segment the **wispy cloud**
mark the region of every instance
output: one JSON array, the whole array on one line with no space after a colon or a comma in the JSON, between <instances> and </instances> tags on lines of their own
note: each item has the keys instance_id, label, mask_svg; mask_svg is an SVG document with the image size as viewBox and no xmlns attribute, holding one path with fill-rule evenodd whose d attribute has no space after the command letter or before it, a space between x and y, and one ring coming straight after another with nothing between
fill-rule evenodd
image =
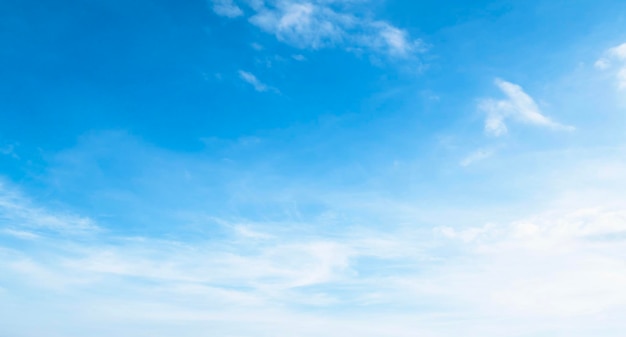
<instances>
[{"instance_id":1,"label":"wispy cloud","mask_svg":"<svg viewBox=\"0 0 626 337\"><path fill-rule=\"evenodd\" d=\"M233 0L212 0L212 8L214 12L218 15L226 17L233 18L239 17L244 15L243 10L235 4Z\"/></svg>"},{"instance_id":2,"label":"wispy cloud","mask_svg":"<svg viewBox=\"0 0 626 337\"><path fill-rule=\"evenodd\" d=\"M72 315L72 322L62 317L40 322L35 328L48 327L58 335L75 336L77 330L120 336L142 336L146 325L151 327L150 336L169 336L175 326L179 334L192 336L209 328L225 335L286 335L339 337L344 335L410 337L417 331L426 336L450 336L487 326L491 327L480 336L526 335L572 324L592 325L599 319L616 331L622 331L626 293L623 288L625 271L621 258L625 255L626 201L618 198L594 204L586 191L575 186L578 192L565 194L578 197L581 203L559 200L560 207L547 206L537 211L507 209L506 221L483 205L472 211L484 214L487 222L468 216L449 215L469 206L446 201L448 209L436 204L431 207L434 221L425 221L420 202L331 186L306 186L302 192L266 189L270 185L285 185L293 179L261 181L262 193L249 185L217 197L229 200L228 207L241 208L250 207L252 199L267 205L277 195L284 202L312 200L316 210L277 218L264 211L262 216L225 215L219 218L207 205L214 203L208 194L193 192L194 187L203 191L244 179L256 182L269 178L246 165L244 174L209 181L196 179L174 194L177 201L184 200L184 210L201 213L204 231L180 239L150 231L135 232L122 230L97 231L87 240L43 233L23 219L55 219L55 228L74 227L76 220L87 217L40 205L8 182L3 185L0 228L0 283L10 295L1 297L0 315L26 334L34 329L31 321L13 307L28 308L31 315ZM144 214L157 207L168 214L180 212L164 201L181 182L174 172L188 170L194 176L205 177L209 171L200 157L193 157L126 141L111 142L99 138L97 148L106 148L108 155L121 156L111 145L133 150L117 160L125 169L142 164L136 171L154 189L143 192L135 188L148 205L140 209L133 204L125 207ZM607 195L620 195L625 180L623 166L612 168L613 175L588 169L601 166L594 162L585 166L564 162L559 178L569 181L591 182L590 189L613 188ZM149 226L174 228L177 233L189 230L189 220L151 214ZM80 150L87 158L67 153L62 157L69 162L106 162L92 146L80 145ZM93 177L89 169L79 164L65 179L75 181L79 170ZM614 160L623 165L624 152L612 152L601 155ZM519 176L513 169L500 173L503 182ZM93 304L95 312L77 310L86 303ZM20 293L32 294L31 302L24 302ZM598 184L597 174L610 181ZM154 195L156 190L166 191L166 195ZM598 336L589 331L578 336ZM123 191L125 185L113 187Z\"/></svg>"},{"instance_id":3,"label":"wispy cloud","mask_svg":"<svg viewBox=\"0 0 626 337\"><path fill-rule=\"evenodd\" d=\"M129 329L138 329L137 322L146 322L158 327L185 322L185 332L199 331L206 320L222 325L223 333L241 335L250 330L266 331L268 336L288 331L304 336L327 335L335 337L352 330L340 322L352 322L365 329L358 335L377 336L384 330L391 336L412 336L405 331L417 321L423 335L449 335L490 323L489 337L513 332L520 334L550 328L544 321L590 323L603 316L606 324L619 327L626 297L626 272L620 257L625 253L626 214L623 207L594 207L574 210L551 211L500 224L496 223L471 227L435 227L428 236L418 228L400 230L396 225L383 230L352 228L336 233L333 238L294 235L283 230L286 224L274 224L271 235L253 232L233 222L223 224L235 229L235 236L218 242L183 242L151 238L111 237L102 232L99 239L86 243L70 243L51 238L41 238L45 255L34 254L26 249L0 250L0 281L7 284L19 283L32 294L47 294L45 302L31 310L47 311L59 304L48 300L61 293L65 301L52 312L72 310L82 302L99 303L96 316L76 316L71 328L88 323L97 330L122 313ZM362 319L359 309L385 316L384 323ZM327 312L342 311L341 318L332 318L315 312L320 306ZM338 330L310 330L322 321ZM449 320L463 321L454 329L443 328ZM277 321L283 322L286 316L296 320L281 324L271 324ZM130 332L112 329L119 335L127 336ZM5 313L3 317L16 319L15 313ZM166 330L159 329L157 336L167 336Z\"/></svg>"},{"instance_id":4,"label":"wispy cloud","mask_svg":"<svg viewBox=\"0 0 626 337\"><path fill-rule=\"evenodd\" d=\"M32 232L27 231L23 230L17 230L9 228L4 228L6 229L0 230L0 234L3 234L25 240L34 240L40 238L40 236Z\"/></svg>"},{"instance_id":5,"label":"wispy cloud","mask_svg":"<svg viewBox=\"0 0 626 337\"><path fill-rule=\"evenodd\" d=\"M597 60L595 64L595 67L601 70L607 70L614 69L618 87L620 89L626 89L626 43L622 44L609 49L605 52L603 57Z\"/></svg>"},{"instance_id":6,"label":"wispy cloud","mask_svg":"<svg viewBox=\"0 0 626 337\"><path fill-rule=\"evenodd\" d=\"M462 159L459 164L464 167L470 166L471 165L477 162L481 161L490 157L495 153L495 150L491 149L479 149L477 150L472 152Z\"/></svg>"},{"instance_id":7,"label":"wispy cloud","mask_svg":"<svg viewBox=\"0 0 626 337\"><path fill-rule=\"evenodd\" d=\"M268 92L266 91L279 92L276 88L269 86L266 84L262 82L253 74L252 73L241 70L239 70L239 77L244 81L253 86L254 89L259 92Z\"/></svg>"},{"instance_id":8,"label":"wispy cloud","mask_svg":"<svg viewBox=\"0 0 626 337\"><path fill-rule=\"evenodd\" d=\"M516 121L521 123L549 128L557 130L574 130L574 127L558 123L543 115L533 98L526 93L519 85L499 79L495 79L495 85L508 97L502 100L490 99L481 100L479 104L479 109L486 113L485 126L485 132L490 135L497 136L502 136L508 132L508 128L505 122L508 119Z\"/></svg>"},{"instance_id":9,"label":"wispy cloud","mask_svg":"<svg viewBox=\"0 0 626 337\"><path fill-rule=\"evenodd\" d=\"M258 1L247 2L254 13L249 17L249 22L266 32L275 35L278 40L298 48L307 49L318 49L332 47L341 47L347 50L359 53L368 52L385 55L394 58L412 58L425 50L425 44L419 39L412 39L408 32L387 22L358 16L350 12L346 3L339 1L318 1L274 0L265 2ZM215 11L220 15L232 17L234 15L225 15ZM366 7L367 1L360 3ZM353 6L358 4L349 2ZM230 10L225 13L230 14Z\"/></svg>"},{"instance_id":10,"label":"wispy cloud","mask_svg":"<svg viewBox=\"0 0 626 337\"><path fill-rule=\"evenodd\" d=\"M83 234L98 231L99 227L90 218L84 217L69 213L50 214L45 208L35 205L21 194L17 189L11 187L4 181L0 179L0 224L6 228L4 233L25 238L27 237L31 238L35 237L37 232L50 232L62 234ZM33 230L35 233L28 232Z\"/></svg>"}]
</instances>

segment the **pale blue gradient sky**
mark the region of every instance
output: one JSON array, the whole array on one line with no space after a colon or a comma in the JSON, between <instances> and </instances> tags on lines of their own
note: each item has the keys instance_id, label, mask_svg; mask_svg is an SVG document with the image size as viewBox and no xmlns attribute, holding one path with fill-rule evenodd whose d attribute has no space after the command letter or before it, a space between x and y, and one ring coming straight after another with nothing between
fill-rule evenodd
<instances>
[{"instance_id":1,"label":"pale blue gradient sky","mask_svg":"<svg viewBox=\"0 0 626 337\"><path fill-rule=\"evenodd\" d=\"M503 1L243 0L181 1L158 0L116 1L81 0L46 3L7 1L0 4L0 282L0 336L134 336L427 336L623 336L626 308L626 62L626 4L619 1Z\"/></svg>"}]
</instances>

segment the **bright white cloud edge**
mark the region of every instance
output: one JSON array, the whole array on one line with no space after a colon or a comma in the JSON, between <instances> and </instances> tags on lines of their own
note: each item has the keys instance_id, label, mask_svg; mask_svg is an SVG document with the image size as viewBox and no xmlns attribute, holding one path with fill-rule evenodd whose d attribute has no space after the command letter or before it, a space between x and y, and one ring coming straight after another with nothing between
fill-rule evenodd
<instances>
[{"instance_id":1,"label":"bright white cloud edge","mask_svg":"<svg viewBox=\"0 0 626 337\"><path fill-rule=\"evenodd\" d=\"M525 124L549 128L555 130L561 130L572 131L576 129L572 126L561 124L556 122L542 114L540 109L532 97L525 92L519 85L497 78L494 82L497 87L505 94L506 99L484 99L479 102L479 109L486 114L484 129L486 134L498 137L508 133L508 127L505 122L510 120Z\"/></svg>"},{"instance_id":2,"label":"bright white cloud edge","mask_svg":"<svg viewBox=\"0 0 626 337\"><path fill-rule=\"evenodd\" d=\"M340 9L334 1L304 1L281 0L277 1L250 1L246 3L253 13L249 18L249 22L266 32L275 35L278 40L298 48L309 49L317 49L340 46L349 51L359 53L370 52L400 59L412 58L426 49L425 44L419 39L412 39L407 32L387 22L358 16ZM243 11L231 0L215 0L213 11L218 15L232 18L243 15Z\"/></svg>"},{"instance_id":3,"label":"bright white cloud edge","mask_svg":"<svg viewBox=\"0 0 626 337\"><path fill-rule=\"evenodd\" d=\"M270 86L262 82L253 74L249 72L243 70L239 70L238 73L240 78L244 81L252 86L256 91L261 92L265 92L269 91L277 93L280 92L275 88Z\"/></svg>"}]
</instances>

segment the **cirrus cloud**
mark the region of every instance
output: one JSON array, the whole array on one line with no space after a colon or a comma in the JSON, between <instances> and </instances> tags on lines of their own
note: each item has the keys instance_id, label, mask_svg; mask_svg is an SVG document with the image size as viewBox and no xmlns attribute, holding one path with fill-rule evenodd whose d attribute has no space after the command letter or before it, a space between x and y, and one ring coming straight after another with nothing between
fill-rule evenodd
<instances>
[{"instance_id":1,"label":"cirrus cloud","mask_svg":"<svg viewBox=\"0 0 626 337\"><path fill-rule=\"evenodd\" d=\"M496 79L495 84L505 95L507 99L484 99L479 102L479 109L487 114L484 129L487 134L498 137L508 133L508 128L505 122L507 120L513 120L525 124L550 128L556 130L566 130L571 131L575 129L574 127L558 123L543 114L533 98L525 92L521 86L501 79Z\"/></svg>"},{"instance_id":2,"label":"cirrus cloud","mask_svg":"<svg viewBox=\"0 0 626 337\"><path fill-rule=\"evenodd\" d=\"M345 2L339 1L309 1L275 0L266 2L260 1L246 2L252 13L248 18L249 22L263 31L273 35L280 41L300 49L318 49L334 47L340 47L348 51L359 53L367 52L386 56L397 59L403 59L412 58L426 50L423 40L411 38L408 32L385 21L359 16L346 9ZM241 10L234 2L221 0L216 2L213 9L215 13L221 16L232 18L241 15ZM363 1L360 5L365 5L368 1Z\"/></svg>"}]
</instances>

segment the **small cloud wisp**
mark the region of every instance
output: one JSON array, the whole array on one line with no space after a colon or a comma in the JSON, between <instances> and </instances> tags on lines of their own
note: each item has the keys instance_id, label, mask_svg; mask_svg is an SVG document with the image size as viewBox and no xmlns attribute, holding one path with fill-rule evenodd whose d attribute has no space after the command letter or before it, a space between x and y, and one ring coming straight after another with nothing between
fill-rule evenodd
<instances>
[{"instance_id":1,"label":"small cloud wisp","mask_svg":"<svg viewBox=\"0 0 626 337\"><path fill-rule=\"evenodd\" d=\"M574 127L558 123L543 115L533 98L525 92L519 85L499 79L495 79L496 86L506 95L506 99L497 100L495 99L486 99L479 102L479 109L487 114L484 129L486 134L497 137L502 136L508 133L508 128L505 121L509 119L525 124L550 128L554 130L559 130L574 131Z\"/></svg>"}]
</instances>

